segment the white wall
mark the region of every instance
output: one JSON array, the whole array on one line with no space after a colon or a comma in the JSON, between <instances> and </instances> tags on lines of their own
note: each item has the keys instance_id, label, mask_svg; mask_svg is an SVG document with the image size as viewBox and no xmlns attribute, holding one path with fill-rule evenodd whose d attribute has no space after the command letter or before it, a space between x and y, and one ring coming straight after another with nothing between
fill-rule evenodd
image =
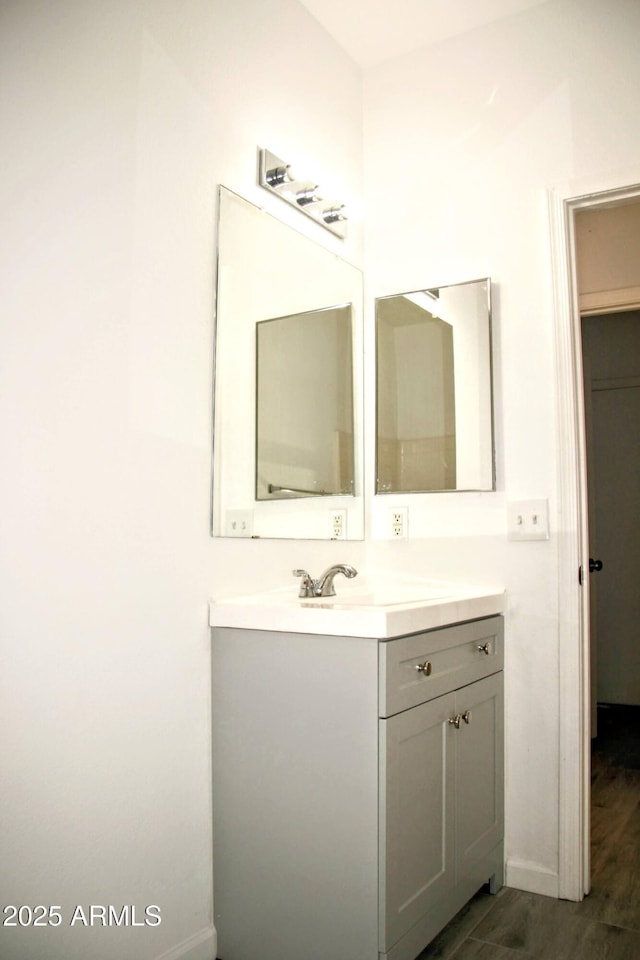
<instances>
[{"instance_id":1,"label":"white wall","mask_svg":"<svg viewBox=\"0 0 640 960\"><path fill-rule=\"evenodd\" d=\"M1 440L0 633L1 904L61 905L63 924L45 929L0 927L2 960L185 957L212 960L210 784L210 642L206 609L209 596L287 580L294 565L317 569L336 556L336 545L215 541L209 538L215 193L219 181L258 201L255 183L257 145L266 145L313 173L357 210L361 207L361 80L356 68L295 0L108 0L4 0L0 13L2 116ZM163 922L155 927L87 928L69 923L74 906L135 904L139 922L148 904L160 905ZM362 259L362 235L356 223L343 250L356 263ZM310 223L321 243L326 232Z\"/></svg>"},{"instance_id":2,"label":"white wall","mask_svg":"<svg viewBox=\"0 0 640 960\"><path fill-rule=\"evenodd\" d=\"M372 297L491 275L493 283L498 490L491 494L434 495L410 499L409 528L417 540L372 545L367 560L425 574L503 584L508 590L507 643L507 882L553 895L558 890L558 561L556 433L554 333L547 231L546 189L557 184L582 184L602 178L626 183L630 167L638 169L640 65L636 41L640 28L640 5L630 0L557 0L430 48L365 71L365 133L366 269ZM505 500L549 498L552 535L549 542L513 543L506 540Z\"/></svg>"}]
</instances>

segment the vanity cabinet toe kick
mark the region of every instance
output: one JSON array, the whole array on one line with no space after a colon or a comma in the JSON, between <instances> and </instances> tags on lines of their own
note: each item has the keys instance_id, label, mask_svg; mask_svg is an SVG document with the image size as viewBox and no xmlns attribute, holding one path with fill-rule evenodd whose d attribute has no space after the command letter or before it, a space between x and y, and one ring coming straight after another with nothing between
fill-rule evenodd
<instances>
[{"instance_id":1,"label":"vanity cabinet toe kick","mask_svg":"<svg viewBox=\"0 0 640 960\"><path fill-rule=\"evenodd\" d=\"M218 955L227 960L413 960L483 885L495 893L503 883L504 760L503 719L503 617L495 616L387 640L223 628L213 629L213 766L214 920L218 935Z\"/></svg>"}]
</instances>

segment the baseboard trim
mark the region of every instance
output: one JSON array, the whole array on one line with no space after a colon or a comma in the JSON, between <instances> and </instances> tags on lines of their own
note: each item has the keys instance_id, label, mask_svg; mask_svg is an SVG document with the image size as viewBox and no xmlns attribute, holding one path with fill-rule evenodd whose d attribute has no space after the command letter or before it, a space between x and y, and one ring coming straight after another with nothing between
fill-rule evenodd
<instances>
[{"instance_id":1,"label":"baseboard trim","mask_svg":"<svg viewBox=\"0 0 640 960\"><path fill-rule=\"evenodd\" d=\"M215 960L217 953L217 935L214 927L210 926L199 931L169 950L157 956L154 960Z\"/></svg>"},{"instance_id":2,"label":"baseboard trim","mask_svg":"<svg viewBox=\"0 0 640 960\"><path fill-rule=\"evenodd\" d=\"M506 864L506 870L505 885L521 890L555 898L559 898L559 878L557 873L544 869L539 863L508 860Z\"/></svg>"}]
</instances>

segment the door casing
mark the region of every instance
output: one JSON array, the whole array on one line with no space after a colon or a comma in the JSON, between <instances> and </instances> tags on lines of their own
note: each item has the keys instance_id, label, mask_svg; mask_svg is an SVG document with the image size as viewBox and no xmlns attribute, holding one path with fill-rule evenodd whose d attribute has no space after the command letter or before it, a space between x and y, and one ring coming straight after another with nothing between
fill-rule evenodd
<instances>
[{"instance_id":1,"label":"door casing","mask_svg":"<svg viewBox=\"0 0 640 960\"><path fill-rule=\"evenodd\" d=\"M547 191L555 334L557 396L556 431L558 473L559 725L559 828L558 895L562 899L581 900L590 888L589 838L590 830L590 679L589 584L587 575L579 582L578 569L588 570L588 511L586 469L586 450L580 315L577 290L574 227L574 213L585 208L609 205L640 198L640 169L588 182L571 182L550 187Z\"/></svg>"}]
</instances>

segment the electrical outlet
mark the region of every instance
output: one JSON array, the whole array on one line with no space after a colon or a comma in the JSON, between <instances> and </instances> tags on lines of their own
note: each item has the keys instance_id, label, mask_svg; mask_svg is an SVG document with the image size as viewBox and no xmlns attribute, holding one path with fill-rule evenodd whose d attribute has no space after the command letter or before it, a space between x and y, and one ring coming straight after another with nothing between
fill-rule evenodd
<instances>
[{"instance_id":1,"label":"electrical outlet","mask_svg":"<svg viewBox=\"0 0 640 960\"><path fill-rule=\"evenodd\" d=\"M514 501L507 503L507 539L512 540L549 540L548 500L528 500L526 501Z\"/></svg>"},{"instance_id":2,"label":"electrical outlet","mask_svg":"<svg viewBox=\"0 0 640 960\"><path fill-rule=\"evenodd\" d=\"M253 533L253 510L227 510L225 514L225 535L229 537L252 537Z\"/></svg>"},{"instance_id":3,"label":"electrical outlet","mask_svg":"<svg viewBox=\"0 0 640 960\"><path fill-rule=\"evenodd\" d=\"M330 517L330 538L333 539L342 540L346 539L346 510L332 510L329 515Z\"/></svg>"},{"instance_id":4,"label":"electrical outlet","mask_svg":"<svg viewBox=\"0 0 640 960\"><path fill-rule=\"evenodd\" d=\"M406 538L408 534L408 507L397 507L390 511L390 537L393 539L399 539Z\"/></svg>"}]
</instances>

